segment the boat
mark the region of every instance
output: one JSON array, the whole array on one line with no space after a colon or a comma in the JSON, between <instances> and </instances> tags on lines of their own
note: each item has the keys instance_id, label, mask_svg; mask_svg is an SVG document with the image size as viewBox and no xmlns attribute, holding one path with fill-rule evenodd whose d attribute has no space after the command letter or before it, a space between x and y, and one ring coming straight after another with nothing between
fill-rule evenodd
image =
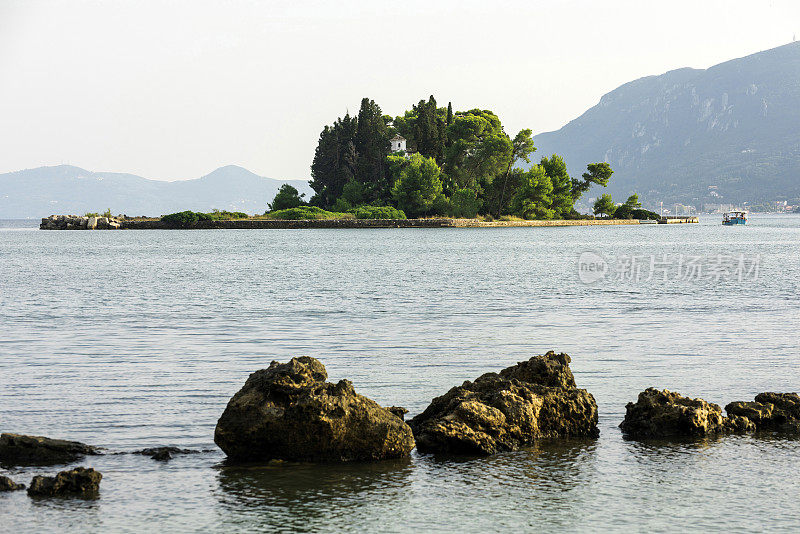
<instances>
[{"instance_id":1,"label":"boat","mask_svg":"<svg viewBox=\"0 0 800 534\"><path fill-rule=\"evenodd\" d=\"M723 218L722 225L743 225L747 223L747 211L731 211L723 214Z\"/></svg>"}]
</instances>

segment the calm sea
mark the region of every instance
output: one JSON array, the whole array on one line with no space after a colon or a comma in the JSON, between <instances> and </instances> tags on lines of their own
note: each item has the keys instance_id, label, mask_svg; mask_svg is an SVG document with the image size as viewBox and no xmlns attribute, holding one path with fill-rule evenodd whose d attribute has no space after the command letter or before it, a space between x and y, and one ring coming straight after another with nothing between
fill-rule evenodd
<instances>
[{"instance_id":1,"label":"calm sea","mask_svg":"<svg viewBox=\"0 0 800 534\"><path fill-rule=\"evenodd\" d=\"M800 526L800 440L783 437L731 436L703 442L640 443L624 440L617 428L628 402L649 385L720 403L749 399L759 392L800 390L800 216L753 216L747 227L721 227L719 216L704 217L699 225L566 228L60 232L35 230L36 222L2 222L0 238L0 430L79 440L120 452L167 444L210 451L161 463L136 455L108 455L83 461L104 473L99 500L30 500L23 491L0 495L0 531L178 532L279 531L427 532L568 531L797 530ZM596 440L541 443L533 449L486 458L433 457L414 453L410 459L371 464L229 467L213 442L213 428L226 403L252 371L301 354L322 359L332 380L350 378L358 391L385 405L403 405L414 415L452 386L552 349L569 353L578 385L593 393L599 405L601 436ZM589 285L580 281L579 257L607 264L606 276ZM56 468L0 470L21 483Z\"/></svg>"}]
</instances>

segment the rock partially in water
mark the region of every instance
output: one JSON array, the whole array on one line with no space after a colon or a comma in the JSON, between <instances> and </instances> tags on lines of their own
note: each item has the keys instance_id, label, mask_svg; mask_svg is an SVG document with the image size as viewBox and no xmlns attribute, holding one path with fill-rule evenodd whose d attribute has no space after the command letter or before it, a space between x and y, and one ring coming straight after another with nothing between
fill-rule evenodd
<instances>
[{"instance_id":1,"label":"rock partially in water","mask_svg":"<svg viewBox=\"0 0 800 534\"><path fill-rule=\"evenodd\" d=\"M678 436L699 437L716 434L733 430L732 423L723 416L720 406L698 398L692 399L671 391L649 388L639 394L637 403L627 403L625 419L619 426L628 437L639 438L678 437Z\"/></svg>"},{"instance_id":2,"label":"rock partially in water","mask_svg":"<svg viewBox=\"0 0 800 534\"><path fill-rule=\"evenodd\" d=\"M433 400L429 407L410 421L419 451L487 455L497 452L515 450L528 445L541 438L580 436L595 437L599 435L597 405L592 395L585 390L577 388L569 366L570 356L551 351L542 356L537 356L496 373L486 373L473 382L467 381Z\"/></svg>"},{"instance_id":3,"label":"rock partially in water","mask_svg":"<svg viewBox=\"0 0 800 534\"><path fill-rule=\"evenodd\" d=\"M414 439L410 428L397 416L368 398L357 394L349 381L343 379L336 384L326 382L327 373L323 364L312 357L299 357L287 363L272 362L269 368L251 374L242 389L233 396L216 425L214 442L233 460L351 461L358 460L377 460L407 456L414 447Z\"/></svg>"},{"instance_id":4,"label":"rock partially in water","mask_svg":"<svg viewBox=\"0 0 800 534\"><path fill-rule=\"evenodd\" d=\"M0 464L9 465L51 465L71 463L80 459L87 455L101 454L98 448L78 442L55 439L39 436L31 436L7 433L3 433L0 437Z\"/></svg>"},{"instance_id":5,"label":"rock partially in water","mask_svg":"<svg viewBox=\"0 0 800 534\"><path fill-rule=\"evenodd\" d=\"M8 477L4 476L0 476L0 492L12 491L21 490L25 489L26 485L16 483Z\"/></svg>"},{"instance_id":6,"label":"rock partially in water","mask_svg":"<svg viewBox=\"0 0 800 534\"><path fill-rule=\"evenodd\" d=\"M725 408L730 417L736 417L749 421L756 430L765 430L785 432L800 432L800 396L796 393L781 393L765 392L757 395L754 402L740 401L729 403Z\"/></svg>"},{"instance_id":7,"label":"rock partially in water","mask_svg":"<svg viewBox=\"0 0 800 534\"><path fill-rule=\"evenodd\" d=\"M32 480L27 494L35 497L64 497L75 496L87 498L91 498L97 495L102 477L101 473L91 468L78 467L72 470L59 472L55 477L35 476Z\"/></svg>"},{"instance_id":8,"label":"rock partially in water","mask_svg":"<svg viewBox=\"0 0 800 534\"><path fill-rule=\"evenodd\" d=\"M133 454L145 455L155 460L162 461L167 461L171 459L176 455L185 454L192 454L200 452L195 450L178 448L179 447L167 446L163 446L161 447L147 448L133 452Z\"/></svg>"}]
</instances>

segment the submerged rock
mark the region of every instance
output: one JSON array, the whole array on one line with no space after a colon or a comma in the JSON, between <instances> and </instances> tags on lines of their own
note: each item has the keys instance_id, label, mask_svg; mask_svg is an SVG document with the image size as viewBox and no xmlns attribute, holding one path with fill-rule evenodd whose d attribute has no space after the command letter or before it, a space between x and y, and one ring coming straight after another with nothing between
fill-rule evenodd
<instances>
[{"instance_id":1,"label":"submerged rock","mask_svg":"<svg viewBox=\"0 0 800 534\"><path fill-rule=\"evenodd\" d=\"M9 478L5 476L0 476L0 492L13 491L26 489L24 484L18 484Z\"/></svg>"},{"instance_id":2,"label":"submerged rock","mask_svg":"<svg viewBox=\"0 0 800 534\"><path fill-rule=\"evenodd\" d=\"M70 463L78 460L86 455L95 455L100 453L98 448L78 442L54 439L40 436L31 436L6 433L2 433L0 437L0 464L11 465L50 465Z\"/></svg>"},{"instance_id":3,"label":"submerged rock","mask_svg":"<svg viewBox=\"0 0 800 534\"><path fill-rule=\"evenodd\" d=\"M698 437L720 433L731 429L719 406L698 398L692 399L671 391L649 388L639 394L637 403L627 403L625 419L619 426L627 436L635 438L648 438L677 436Z\"/></svg>"},{"instance_id":4,"label":"submerged rock","mask_svg":"<svg viewBox=\"0 0 800 534\"><path fill-rule=\"evenodd\" d=\"M754 402L739 401L730 403L725 407L726 411L732 418L736 417L750 422L754 430L768 430L786 432L800 432L800 396L796 393L779 393L765 392L757 395Z\"/></svg>"},{"instance_id":5,"label":"submerged rock","mask_svg":"<svg viewBox=\"0 0 800 534\"><path fill-rule=\"evenodd\" d=\"M357 394L349 381L343 379L336 384L326 382L327 373L323 364L312 357L300 357L283 364L273 361L269 368L251 374L242 389L231 398L215 429L214 441L231 459L244 460L350 461L355 460L377 460L407 456L414 447L414 440L410 427L394 414L367 398Z\"/></svg>"},{"instance_id":6,"label":"submerged rock","mask_svg":"<svg viewBox=\"0 0 800 534\"><path fill-rule=\"evenodd\" d=\"M159 447L147 448L133 452L133 454L145 455L155 460L163 461L167 461L173 458L174 455L183 454L191 454L201 452L194 450L186 449L170 446Z\"/></svg>"},{"instance_id":7,"label":"submerged rock","mask_svg":"<svg viewBox=\"0 0 800 534\"><path fill-rule=\"evenodd\" d=\"M103 475L91 468L79 467L71 470L59 472L55 477L39 476L34 477L28 490L28 495L37 497L68 496L78 496L87 498L96 496L99 490L99 485Z\"/></svg>"},{"instance_id":8,"label":"submerged rock","mask_svg":"<svg viewBox=\"0 0 800 534\"><path fill-rule=\"evenodd\" d=\"M581 436L595 437L599 435L597 405L592 395L585 390L577 388L569 366L570 356L551 351L542 356L537 356L496 373L486 373L473 382L467 381L433 400L429 407L410 421L419 450L423 452L438 452L487 455L502 451L515 450L531 444L539 438Z\"/></svg>"}]
</instances>

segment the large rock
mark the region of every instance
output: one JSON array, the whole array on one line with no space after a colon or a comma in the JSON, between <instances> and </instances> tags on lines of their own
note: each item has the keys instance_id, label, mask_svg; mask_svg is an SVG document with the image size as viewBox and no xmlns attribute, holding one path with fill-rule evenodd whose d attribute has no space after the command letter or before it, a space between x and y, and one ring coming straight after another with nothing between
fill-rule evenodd
<instances>
[{"instance_id":1,"label":"large rock","mask_svg":"<svg viewBox=\"0 0 800 534\"><path fill-rule=\"evenodd\" d=\"M502 451L515 450L531 444L540 438L579 436L595 437L600 434L597 428L598 414L596 402L592 395L585 390L576 388L574 378L569 368L570 358L567 354L556 354L552 351L542 356L537 356L496 373L486 373L473 382L467 381L433 400L429 407L410 421L419 450L423 452L438 452L487 455Z\"/></svg>"},{"instance_id":2,"label":"large rock","mask_svg":"<svg viewBox=\"0 0 800 534\"><path fill-rule=\"evenodd\" d=\"M625 419L619 426L627 436L636 438L676 437L677 436L700 437L733 430L731 423L723 416L721 408L717 405L698 398L692 399L667 390L660 391L654 388L649 388L639 394L637 403L627 403Z\"/></svg>"},{"instance_id":3,"label":"large rock","mask_svg":"<svg viewBox=\"0 0 800 534\"><path fill-rule=\"evenodd\" d=\"M9 465L46 465L65 464L78 460L86 455L100 454L99 450L95 447L78 442L54 439L38 436L30 436L7 433L3 433L0 437L0 464Z\"/></svg>"},{"instance_id":4,"label":"large rock","mask_svg":"<svg viewBox=\"0 0 800 534\"><path fill-rule=\"evenodd\" d=\"M767 430L789 432L800 432L800 396L796 393L779 393L765 392L757 395L754 402L740 401L729 403L725 408L730 417L738 417L750 421L756 430Z\"/></svg>"},{"instance_id":5,"label":"large rock","mask_svg":"<svg viewBox=\"0 0 800 534\"><path fill-rule=\"evenodd\" d=\"M24 484L18 484L9 478L5 476L0 476L0 492L13 491L26 489Z\"/></svg>"},{"instance_id":6,"label":"large rock","mask_svg":"<svg viewBox=\"0 0 800 534\"><path fill-rule=\"evenodd\" d=\"M78 467L72 470L59 472L55 477L35 476L32 480L27 493L31 496L42 497L65 497L69 496L92 497L97 495L102 477L101 473L91 468Z\"/></svg>"},{"instance_id":7,"label":"large rock","mask_svg":"<svg viewBox=\"0 0 800 534\"><path fill-rule=\"evenodd\" d=\"M407 456L414 447L414 439L410 428L398 417L370 399L357 394L349 381L342 380L336 384L326 382L327 372L322 363L312 357L299 357L286 363L272 362L269 368L251 374L242 389L232 397L217 424L214 438L217 445L231 458L237 460L265 460L270 459L324 461L377 460Z\"/></svg>"}]
</instances>

